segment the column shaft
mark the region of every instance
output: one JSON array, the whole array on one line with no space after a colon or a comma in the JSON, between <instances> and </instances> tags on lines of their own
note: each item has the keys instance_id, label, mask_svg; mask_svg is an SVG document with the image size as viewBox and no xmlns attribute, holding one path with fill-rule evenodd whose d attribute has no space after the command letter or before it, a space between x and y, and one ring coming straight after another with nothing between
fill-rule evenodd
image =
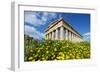
<instances>
[{"instance_id":1,"label":"column shaft","mask_svg":"<svg viewBox=\"0 0 100 73\"><path fill-rule=\"evenodd\" d=\"M66 28L66 40L68 40L68 30Z\"/></svg>"},{"instance_id":2,"label":"column shaft","mask_svg":"<svg viewBox=\"0 0 100 73\"><path fill-rule=\"evenodd\" d=\"M73 42L73 33L71 33L71 39Z\"/></svg>"},{"instance_id":3,"label":"column shaft","mask_svg":"<svg viewBox=\"0 0 100 73\"><path fill-rule=\"evenodd\" d=\"M50 33L48 34L49 36L49 40L50 38Z\"/></svg>"},{"instance_id":4,"label":"column shaft","mask_svg":"<svg viewBox=\"0 0 100 73\"><path fill-rule=\"evenodd\" d=\"M55 39L58 40L58 29L56 29L55 34Z\"/></svg>"},{"instance_id":5,"label":"column shaft","mask_svg":"<svg viewBox=\"0 0 100 73\"><path fill-rule=\"evenodd\" d=\"M71 32L69 30L69 39L71 42Z\"/></svg>"},{"instance_id":6,"label":"column shaft","mask_svg":"<svg viewBox=\"0 0 100 73\"><path fill-rule=\"evenodd\" d=\"M50 31L50 40L52 37L52 35Z\"/></svg>"},{"instance_id":7,"label":"column shaft","mask_svg":"<svg viewBox=\"0 0 100 73\"><path fill-rule=\"evenodd\" d=\"M54 40L54 31L52 31L52 40Z\"/></svg>"},{"instance_id":8,"label":"column shaft","mask_svg":"<svg viewBox=\"0 0 100 73\"><path fill-rule=\"evenodd\" d=\"M64 38L64 28L62 27L60 27L60 40L63 40Z\"/></svg>"}]
</instances>

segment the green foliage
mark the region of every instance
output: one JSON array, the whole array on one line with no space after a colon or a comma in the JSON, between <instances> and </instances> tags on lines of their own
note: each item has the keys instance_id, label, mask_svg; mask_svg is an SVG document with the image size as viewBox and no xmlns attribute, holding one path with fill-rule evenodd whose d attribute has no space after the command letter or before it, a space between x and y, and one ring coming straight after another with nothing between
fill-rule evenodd
<instances>
[{"instance_id":1,"label":"green foliage","mask_svg":"<svg viewBox=\"0 0 100 73\"><path fill-rule=\"evenodd\" d=\"M25 40L24 44L24 48L25 46L24 51L24 61L37 61L52 60L63 60L78 59L89 59L90 57L90 44L89 42L75 43L69 42L71 41L64 40L60 41L62 40L41 40L43 41L36 40L32 38L31 38L28 36L24 36L24 42Z\"/></svg>"}]
</instances>

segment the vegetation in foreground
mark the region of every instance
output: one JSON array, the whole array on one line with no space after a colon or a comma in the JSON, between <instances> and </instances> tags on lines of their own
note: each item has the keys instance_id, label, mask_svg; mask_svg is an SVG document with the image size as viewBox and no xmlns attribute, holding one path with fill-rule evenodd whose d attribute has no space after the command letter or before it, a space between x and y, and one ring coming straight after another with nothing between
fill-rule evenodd
<instances>
[{"instance_id":1,"label":"vegetation in foreground","mask_svg":"<svg viewBox=\"0 0 100 73\"><path fill-rule=\"evenodd\" d=\"M25 40L24 45L24 60L25 62L30 61L41 61L56 60L65 60L80 59L89 59L90 57L90 43L85 41L86 42L78 43L73 43L69 41L65 40L45 40L39 41L41 40L36 40L26 35L24 37L24 42Z\"/></svg>"}]
</instances>

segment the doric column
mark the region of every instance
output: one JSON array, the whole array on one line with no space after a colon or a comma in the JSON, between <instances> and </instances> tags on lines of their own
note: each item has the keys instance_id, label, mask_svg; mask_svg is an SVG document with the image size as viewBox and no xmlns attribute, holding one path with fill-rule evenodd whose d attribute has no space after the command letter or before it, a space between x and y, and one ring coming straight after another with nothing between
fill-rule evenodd
<instances>
[{"instance_id":1,"label":"doric column","mask_svg":"<svg viewBox=\"0 0 100 73\"><path fill-rule=\"evenodd\" d=\"M52 31L52 40L54 40L54 31Z\"/></svg>"},{"instance_id":2,"label":"doric column","mask_svg":"<svg viewBox=\"0 0 100 73\"><path fill-rule=\"evenodd\" d=\"M71 39L73 42L73 33L71 33Z\"/></svg>"},{"instance_id":3,"label":"doric column","mask_svg":"<svg viewBox=\"0 0 100 73\"><path fill-rule=\"evenodd\" d=\"M68 40L68 30L66 28L66 40Z\"/></svg>"},{"instance_id":4,"label":"doric column","mask_svg":"<svg viewBox=\"0 0 100 73\"><path fill-rule=\"evenodd\" d=\"M71 42L72 40L72 31L71 33Z\"/></svg>"},{"instance_id":5,"label":"doric column","mask_svg":"<svg viewBox=\"0 0 100 73\"><path fill-rule=\"evenodd\" d=\"M51 37L50 35L52 41L52 32L50 33L51 35Z\"/></svg>"},{"instance_id":6,"label":"doric column","mask_svg":"<svg viewBox=\"0 0 100 73\"><path fill-rule=\"evenodd\" d=\"M58 29L56 29L55 34L55 39L58 40Z\"/></svg>"},{"instance_id":7,"label":"doric column","mask_svg":"<svg viewBox=\"0 0 100 73\"><path fill-rule=\"evenodd\" d=\"M70 31L68 31L68 40L70 40Z\"/></svg>"},{"instance_id":8,"label":"doric column","mask_svg":"<svg viewBox=\"0 0 100 73\"><path fill-rule=\"evenodd\" d=\"M50 33L48 33L48 37L50 40Z\"/></svg>"},{"instance_id":9,"label":"doric column","mask_svg":"<svg viewBox=\"0 0 100 73\"><path fill-rule=\"evenodd\" d=\"M69 30L69 39L71 42L71 32Z\"/></svg>"},{"instance_id":10,"label":"doric column","mask_svg":"<svg viewBox=\"0 0 100 73\"><path fill-rule=\"evenodd\" d=\"M49 39L51 39L51 33L49 33Z\"/></svg>"},{"instance_id":11,"label":"doric column","mask_svg":"<svg viewBox=\"0 0 100 73\"><path fill-rule=\"evenodd\" d=\"M75 41L75 34L73 34L73 41Z\"/></svg>"},{"instance_id":12,"label":"doric column","mask_svg":"<svg viewBox=\"0 0 100 73\"><path fill-rule=\"evenodd\" d=\"M64 38L64 28L62 27L60 27L60 40L63 40Z\"/></svg>"},{"instance_id":13,"label":"doric column","mask_svg":"<svg viewBox=\"0 0 100 73\"><path fill-rule=\"evenodd\" d=\"M48 40L49 38L49 32L48 34Z\"/></svg>"},{"instance_id":14,"label":"doric column","mask_svg":"<svg viewBox=\"0 0 100 73\"><path fill-rule=\"evenodd\" d=\"M52 35L50 31L50 40L52 37Z\"/></svg>"}]
</instances>

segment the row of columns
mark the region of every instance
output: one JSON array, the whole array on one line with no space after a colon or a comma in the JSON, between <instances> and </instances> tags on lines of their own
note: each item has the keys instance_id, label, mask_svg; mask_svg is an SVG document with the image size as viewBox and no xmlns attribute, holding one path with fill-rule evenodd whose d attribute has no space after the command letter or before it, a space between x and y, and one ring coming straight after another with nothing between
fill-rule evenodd
<instances>
[{"instance_id":1,"label":"row of columns","mask_svg":"<svg viewBox=\"0 0 100 73\"><path fill-rule=\"evenodd\" d=\"M66 39L72 41L81 41L81 38L80 38L76 35L70 31L64 28L65 27L59 27L61 28L56 28L58 29L54 30L51 32L47 34L46 35L47 40L48 39L57 40L61 40Z\"/></svg>"},{"instance_id":2,"label":"row of columns","mask_svg":"<svg viewBox=\"0 0 100 73\"><path fill-rule=\"evenodd\" d=\"M57 40L59 39L63 40L64 36L64 28L62 27L59 28L47 34L46 37L48 39L50 39L55 40L53 39Z\"/></svg>"}]
</instances>

